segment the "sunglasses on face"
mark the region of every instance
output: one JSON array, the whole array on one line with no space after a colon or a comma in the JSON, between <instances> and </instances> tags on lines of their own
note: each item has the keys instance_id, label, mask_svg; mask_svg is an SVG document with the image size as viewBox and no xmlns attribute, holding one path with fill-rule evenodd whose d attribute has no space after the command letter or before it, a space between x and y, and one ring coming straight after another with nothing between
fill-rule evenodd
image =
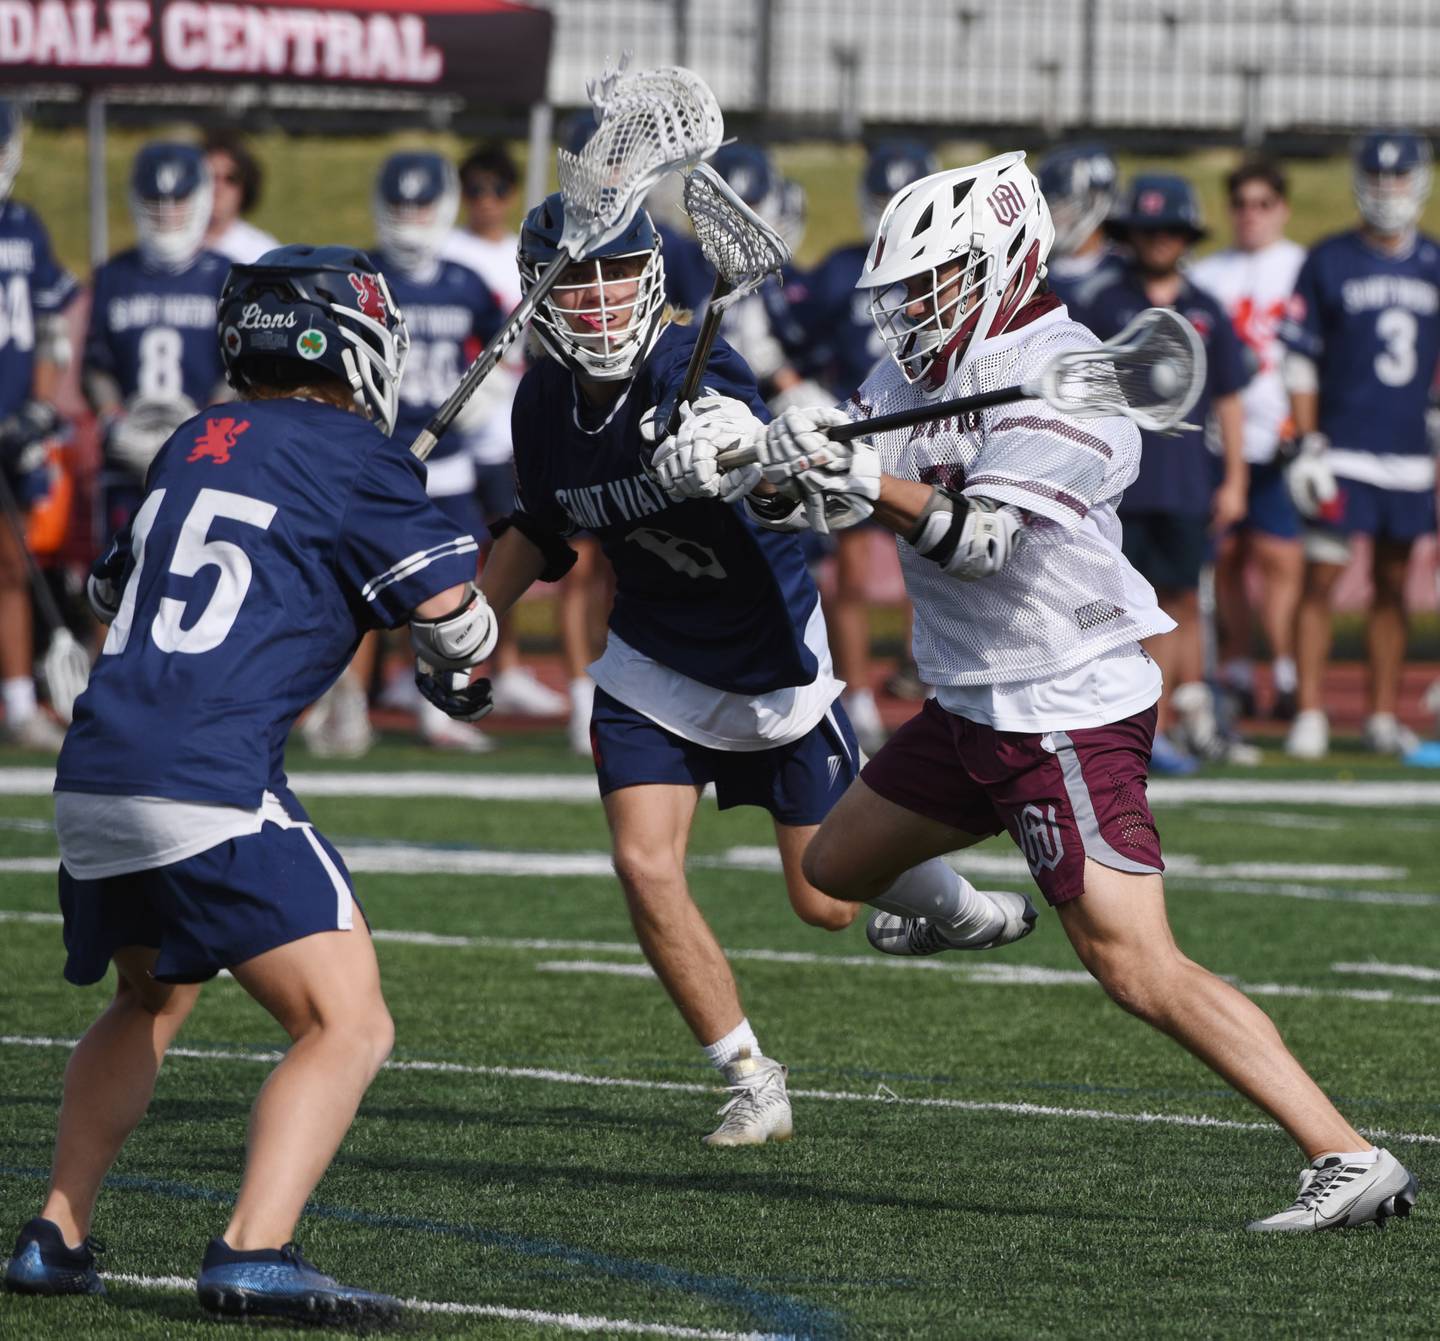
<instances>
[{"instance_id":1,"label":"sunglasses on face","mask_svg":"<svg viewBox=\"0 0 1440 1341\"><path fill-rule=\"evenodd\" d=\"M503 199L511 193L511 187L507 184L498 181L481 179L467 182L463 186L463 194L468 199L478 199L488 196L498 199Z\"/></svg>"}]
</instances>

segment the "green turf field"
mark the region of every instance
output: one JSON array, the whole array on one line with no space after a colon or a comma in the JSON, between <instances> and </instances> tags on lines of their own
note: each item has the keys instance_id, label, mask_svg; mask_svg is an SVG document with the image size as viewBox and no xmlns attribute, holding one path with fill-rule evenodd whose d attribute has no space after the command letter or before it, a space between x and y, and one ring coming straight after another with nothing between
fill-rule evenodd
<instances>
[{"instance_id":1,"label":"green turf field","mask_svg":"<svg viewBox=\"0 0 1440 1341\"><path fill-rule=\"evenodd\" d=\"M370 205L371 188L380 165L389 154L403 148L430 147L459 158L470 146L455 136L406 131L383 137L287 136L277 132L254 137L252 147L267 173L264 195L251 220L284 241L369 244L373 239ZM61 258L81 276L89 272L86 152L84 131L35 128L27 136L24 165L15 185L15 197L34 204L49 227ZM781 169L805 185L809 220L798 260L811 266L832 249L861 235L856 188L864 157L861 147L822 142L778 146L774 152ZM1293 237L1306 244L1354 223L1348 160L1335 158L1297 161L1287 165L1292 180ZM1124 176L1147 169L1180 172L1193 179L1216 235L1200 251L1225 242L1224 175L1240 161L1240 151L1219 149L1172 156L1121 157ZM144 142L157 138L194 139L193 125L180 121L144 131L113 127L107 141L108 223L112 251L133 243L133 229L126 204L126 185L133 155ZM943 167L972 163L1001 149L1027 147L1036 163L1044 147L957 141L938 148ZM1440 232L1440 195L1430 200L1422 226ZM511 146L523 164L524 145ZM522 212L517 198L516 226Z\"/></svg>"},{"instance_id":2,"label":"green turf field","mask_svg":"<svg viewBox=\"0 0 1440 1341\"><path fill-rule=\"evenodd\" d=\"M605 871L606 828L596 802L406 796L415 779L371 778L371 796L353 796L356 765L322 767L297 752L290 763L316 822L348 853L375 931L399 1042L297 1235L310 1256L347 1279L466 1311L412 1313L407 1336L552 1336L564 1322L595 1335L739 1336L1128 1337L1422 1336L1440 1333L1434 1290L1440 1214L1433 1196L1393 1227L1298 1238L1246 1236L1243 1221L1288 1202L1300 1162L1284 1138L1174 1046L1118 1011L1081 975L1052 914L1026 942L993 955L898 963L871 956L859 926L833 937L795 921L765 857L766 817L702 805L693 846L694 893L727 948L765 1049L790 1064L797 1133L790 1145L719 1153L698 1144L721 1100L710 1072L633 947L619 890ZM1174 924L1186 952L1253 989L1325 1087L1428 1183L1440 1164L1440 886L1436 778L1344 754L1327 770L1274 763L1200 792L1174 783L1157 794ZM283 1035L230 981L210 985L161 1078L154 1106L102 1194L95 1234L109 1245L110 1300L0 1300L0 1338L225 1336L168 1277L190 1277L237 1184L247 1108ZM0 1233L9 1234L38 1207L67 1050L106 995L64 986L43 774L0 798ZM365 772L439 773L428 789L489 784L584 792L587 768L547 735L513 742L479 765L387 744L363 763ZM1029 888L1013 848L1003 840L973 850L979 883ZM1246 799L1232 788L1252 781L1287 790Z\"/></svg>"}]
</instances>

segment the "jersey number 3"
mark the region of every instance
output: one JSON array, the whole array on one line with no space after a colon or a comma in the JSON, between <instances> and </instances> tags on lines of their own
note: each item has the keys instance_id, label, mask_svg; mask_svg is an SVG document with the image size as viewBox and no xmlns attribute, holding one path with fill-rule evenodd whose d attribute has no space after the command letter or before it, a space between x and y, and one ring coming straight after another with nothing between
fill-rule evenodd
<instances>
[{"instance_id":1,"label":"jersey number 3","mask_svg":"<svg viewBox=\"0 0 1440 1341\"><path fill-rule=\"evenodd\" d=\"M1381 312L1377 318L1376 331L1385 348L1374 360L1375 373L1382 384L1392 387L1405 386L1413 380L1417 370L1417 320L1411 312L1401 307L1391 307Z\"/></svg>"},{"instance_id":2,"label":"jersey number 3","mask_svg":"<svg viewBox=\"0 0 1440 1341\"><path fill-rule=\"evenodd\" d=\"M210 529L216 518L230 519L266 531L276 515L276 506L239 494L204 487L198 494L182 525L166 571L178 577L191 578L209 565L219 569L213 593L197 619L188 629L181 625L189 602L163 595L149 629L153 642L162 652L196 654L211 651L224 641L237 617L252 580L252 563L242 549L233 542L208 538ZM101 653L117 655L124 651L130 638L149 537L168 490L158 489L149 495L133 519L131 537L133 568Z\"/></svg>"}]
</instances>

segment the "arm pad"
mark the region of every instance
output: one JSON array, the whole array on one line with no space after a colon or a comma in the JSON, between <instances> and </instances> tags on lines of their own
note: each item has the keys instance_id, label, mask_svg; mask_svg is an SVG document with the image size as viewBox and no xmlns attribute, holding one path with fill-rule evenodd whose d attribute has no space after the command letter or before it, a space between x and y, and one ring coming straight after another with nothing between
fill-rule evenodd
<instances>
[{"instance_id":1,"label":"arm pad","mask_svg":"<svg viewBox=\"0 0 1440 1341\"><path fill-rule=\"evenodd\" d=\"M1016 543L1021 529L1020 513L1012 506L1002 505L984 497L964 497L936 488L920 514L915 527L907 539L916 552L935 563L947 574L964 581L992 575L1003 567Z\"/></svg>"},{"instance_id":2,"label":"arm pad","mask_svg":"<svg viewBox=\"0 0 1440 1341\"><path fill-rule=\"evenodd\" d=\"M410 626L411 641L418 658L432 668L447 671L465 670L485 660L493 650L498 637L498 622L487 601L472 583L467 583L465 597L460 606L449 614L432 620L411 617Z\"/></svg>"},{"instance_id":3,"label":"arm pad","mask_svg":"<svg viewBox=\"0 0 1440 1341\"><path fill-rule=\"evenodd\" d=\"M540 575L540 581L557 582L567 574L579 557L565 539L545 529L526 513L517 512L488 524L491 534L496 539L512 528L518 531L541 551L546 564Z\"/></svg>"}]
</instances>

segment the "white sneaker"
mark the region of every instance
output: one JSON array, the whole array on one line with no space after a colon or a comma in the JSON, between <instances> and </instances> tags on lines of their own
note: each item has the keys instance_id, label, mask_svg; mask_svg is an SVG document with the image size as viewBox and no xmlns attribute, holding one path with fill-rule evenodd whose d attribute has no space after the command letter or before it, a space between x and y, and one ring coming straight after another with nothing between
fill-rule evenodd
<instances>
[{"instance_id":1,"label":"white sneaker","mask_svg":"<svg viewBox=\"0 0 1440 1341\"><path fill-rule=\"evenodd\" d=\"M842 700L842 704L850 721L861 749L868 757L876 754L884 743L888 735L880 715L872 692L867 689L846 694Z\"/></svg>"},{"instance_id":2,"label":"white sneaker","mask_svg":"<svg viewBox=\"0 0 1440 1341\"><path fill-rule=\"evenodd\" d=\"M485 753L493 750L496 743L494 739L471 724L456 721L430 702L423 701L417 713L422 742L433 748L468 753Z\"/></svg>"},{"instance_id":3,"label":"white sneaker","mask_svg":"<svg viewBox=\"0 0 1440 1341\"><path fill-rule=\"evenodd\" d=\"M1171 695L1170 703L1178 720L1179 730L1183 743L1190 753L1199 758L1211 758L1221 742L1213 695L1209 685L1202 681L1191 681L1177 686Z\"/></svg>"},{"instance_id":4,"label":"white sneaker","mask_svg":"<svg viewBox=\"0 0 1440 1341\"><path fill-rule=\"evenodd\" d=\"M1393 713L1375 713L1367 719L1362 734L1362 748L1374 754L1405 756L1417 749L1420 743L1418 735L1400 723Z\"/></svg>"},{"instance_id":5,"label":"white sneaker","mask_svg":"<svg viewBox=\"0 0 1440 1341\"><path fill-rule=\"evenodd\" d=\"M989 950L1022 939L1034 929L1037 913L1029 898L1020 892L975 890L977 894L989 901L1003 917L1000 931L981 940L962 941L936 921L918 917L906 917L879 910L873 913L867 925L867 938L874 949L886 954L906 956L931 955L950 950Z\"/></svg>"},{"instance_id":6,"label":"white sneaker","mask_svg":"<svg viewBox=\"0 0 1440 1341\"><path fill-rule=\"evenodd\" d=\"M1294 759L1317 760L1327 757L1329 746L1329 735L1328 718L1323 710L1310 709L1298 712L1287 735L1284 747L1286 754Z\"/></svg>"},{"instance_id":7,"label":"white sneaker","mask_svg":"<svg viewBox=\"0 0 1440 1341\"><path fill-rule=\"evenodd\" d=\"M752 1058L748 1049L742 1049L735 1061L725 1066L726 1088L732 1097L717 1111L722 1121L715 1131L702 1138L705 1145L725 1147L788 1141L793 1134L792 1114L786 1087L787 1068L767 1057Z\"/></svg>"},{"instance_id":8,"label":"white sneaker","mask_svg":"<svg viewBox=\"0 0 1440 1341\"><path fill-rule=\"evenodd\" d=\"M595 685L588 676L581 676L572 680L569 688L570 710L567 732L570 748L574 753L589 758L592 754L590 731Z\"/></svg>"},{"instance_id":9,"label":"white sneaker","mask_svg":"<svg viewBox=\"0 0 1440 1341\"><path fill-rule=\"evenodd\" d=\"M496 712L537 717L558 717L566 712L568 704L566 697L552 690L539 681L532 671L525 667L515 666L492 678L491 690Z\"/></svg>"},{"instance_id":10,"label":"white sneaker","mask_svg":"<svg viewBox=\"0 0 1440 1341\"><path fill-rule=\"evenodd\" d=\"M65 738L65 728L37 709L27 717L12 725L7 723L5 730L6 743L19 748L57 754Z\"/></svg>"},{"instance_id":11,"label":"white sneaker","mask_svg":"<svg viewBox=\"0 0 1440 1341\"><path fill-rule=\"evenodd\" d=\"M1304 1232L1359 1225L1373 1221L1381 1228L1390 1216L1407 1217L1418 1195L1418 1181L1387 1151L1381 1149L1374 1164L1347 1163L1342 1155L1323 1156L1301 1171L1296 1201L1286 1209L1248 1224L1247 1230L1259 1232Z\"/></svg>"}]
</instances>

